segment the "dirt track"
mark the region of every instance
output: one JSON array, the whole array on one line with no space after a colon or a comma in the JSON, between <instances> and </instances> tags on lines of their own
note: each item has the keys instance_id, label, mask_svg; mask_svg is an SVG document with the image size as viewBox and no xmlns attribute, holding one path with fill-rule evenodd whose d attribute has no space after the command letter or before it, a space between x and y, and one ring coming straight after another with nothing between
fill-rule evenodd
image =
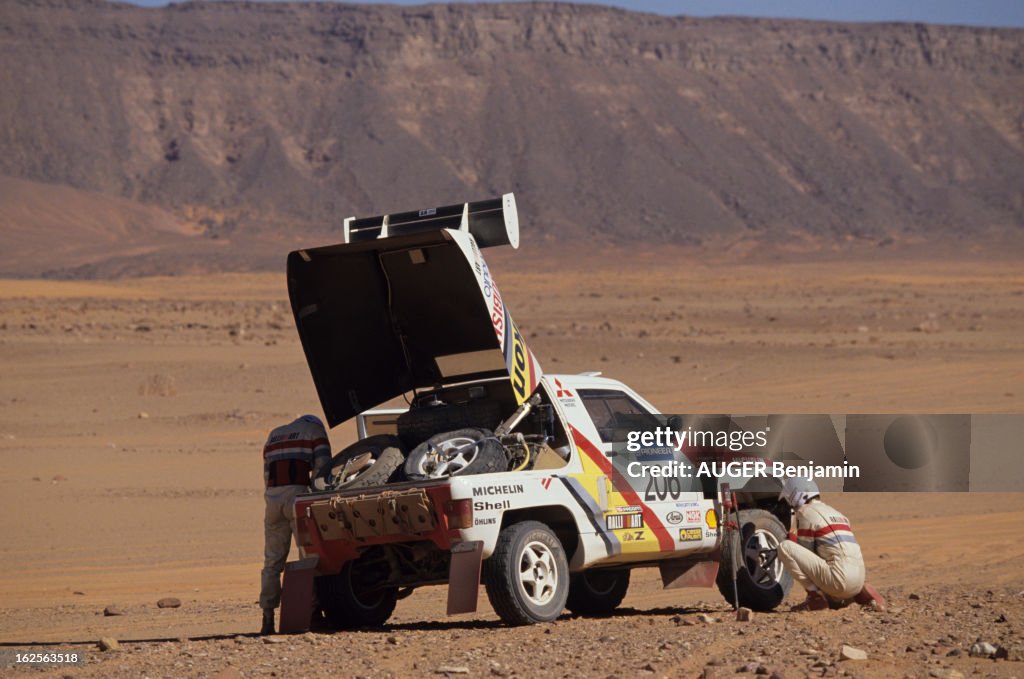
<instances>
[{"instance_id":1,"label":"dirt track","mask_svg":"<svg viewBox=\"0 0 1024 679\"><path fill-rule=\"evenodd\" d=\"M844 641L869 651L869 661L832 668L868 676L925 676L941 664L968 673L1024 676L1024 664L945 655L956 649L965 654L978 636L997 645L1022 636L1024 495L843 495L834 501L849 514L867 555L870 576L902 611L885 614L848 610L808 616L773 613L742 627L727 621L725 605L715 591L660 591L653 572L638 571L621 616L603 620L563 619L558 624L518 630L499 628L485 603L479 616L444 619L443 589L427 589L400 603L389 631L346 635L311 635L269 645L247 636L259 626L256 598L261 540L260 444L269 426L317 404L289 316L281 276L224 276L95 284L5 281L0 284L0 452L6 464L0 480L0 642L90 642L108 634L123 640L215 636L203 641L126 644L122 654L92 653L94 664L52 673L79 676L212 674L232 662L244 677L287 674L426 675L443 666L467 667L473 676L514 672L522 676L697 676L713 658L712 672L734 673L736 666L762 658L765 665L799 677L816 662L832 662ZM492 265L509 305L545 369L553 373L598 369L629 382L667 412L1022 412L1024 402L1024 277L1017 262L894 262L727 267L696 262L662 262L653 255L638 254L629 273L601 261L576 261L569 270L517 270L501 260ZM154 602L163 595L182 598L182 609L158 610ZM710 625L684 625L703 609L721 622ZM331 432L335 449L352 440L349 427ZM126 608L125 616L103 617L102 608L113 603Z\"/></svg>"}]
</instances>

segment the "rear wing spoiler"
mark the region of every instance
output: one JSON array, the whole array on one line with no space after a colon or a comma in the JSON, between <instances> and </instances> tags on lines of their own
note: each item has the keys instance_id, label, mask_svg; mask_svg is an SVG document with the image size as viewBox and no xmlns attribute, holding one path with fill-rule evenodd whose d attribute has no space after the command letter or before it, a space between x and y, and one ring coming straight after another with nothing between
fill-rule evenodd
<instances>
[{"instance_id":1,"label":"rear wing spoiler","mask_svg":"<svg viewBox=\"0 0 1024 679\"><path fill-rule=\"evenodd\" d=\"M445 229L452 229L471 233L480 248L508 245L518 249L519 241L519 228L517 211L514 194L508 193L500 197L480 201L429 208L406 212L362 218L350 217L344 220L344 244Z\"/></svg>"}]
</instances>

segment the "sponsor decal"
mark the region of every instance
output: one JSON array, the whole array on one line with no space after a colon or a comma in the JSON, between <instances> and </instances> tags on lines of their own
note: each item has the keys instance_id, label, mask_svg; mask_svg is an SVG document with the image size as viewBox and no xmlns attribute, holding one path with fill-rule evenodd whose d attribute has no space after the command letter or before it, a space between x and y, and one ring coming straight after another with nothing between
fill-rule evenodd
<instances>
[{"instance_id":1,"label":"sponsor decal","mask_svg":"<svg viewBox=\"0 0 1024 679\"><path fill-rule=\"evenodd\" d=\"M673 525L677 525L683 522L684 518L682 513L677 511L672 511L667 514L666 518L666 522Z\"/></svg>"},{"instance_id":2,"label":"sponsor decal","mask_svg":"<svg viewBox=\"0 0 1024 679\"><path fill-rule=\"evenodd\" d=\"M673 454L673 449L670 447L662 447L660 448L644 448L633 453L636 459L645 462L663 460L670 460L674 459Z\"/></svg>"},{"instance_id":3,"label":"sponsor decal","mask_svg":"<svg viewBox=\"0 0 1024 679\"><path fill-rule=\"evenodd\" d=\"M621 514L607 515L605 518L607 528L611 530L632 529L640 528L644 527L643 517L642 513L632 513L630 514Z\"/></svg>"},{"instance_id":4,"label":"sponsor decal","mask_svg":"<svg viewBox=\"0 0 1024 679\"><path fill-rule=\"evenodd\" d=\"M526 401L532 392L535 381L531 368L531 356L523 338L515 323L509 318L511 333L511 351L506 351L506 363L511 376L511 381L518 405Z\"/></svg>"},{"instance_id":5,"label":"sponsor decal","mask_svg":"<svg viewBox=\"0 0 1024 679\"><path fill-rule=\"evenodd\" d=\"M692 510L687 510L685 514L686 514L686 522L692 524L701 522L701 513L699 509L694 509Z\"/></svg>"},{"instance_id":6,"label":"sponsor decal","mask_svg":"<svg viewBox=\"0 0 1024 679\"><path fill-rule=\"evenodd\" d=\"M628 531L621 536L624 542L629 542L642 541L644 538L644 531Z\"/></svg>"},{"instance_id":7,"label":"sponsor decal","mask_svg":"<svg viewBox=\"0 0 1024 679\"><path fill-rule=\"evenodd\" d=\"M640 505L624 505L614 507L613 510L616 513L632 513L641 512L642 509Z\"/></svg>"},{"instance_id":8,"label":"sponsor decal","mask_svg":"<svg viewBox=\"0 0 1024 679\"><path fill-rule=\"evenodd\" d=\"M498 511L512 508L509 500L494 502L478 501L473 504L474 511L478 512L493 511Z\"/></svg>"},{"instance_id":9,"label":"sponsor decal","mask_svg":"<svg viewBox=\"0 0 1024 679\"><path fill-rule=\"evenodd\" d=\"M423 209L419 210L418 215L420 217L432 216L436 214L436 208L431 208L427 209Z\"/></svg>"},{"instance_id":10,"label":"sponsor decal","mask_svg":"<svg viewBox=\"0 0 1024 679\"><path fill-rule=\"evenodd\" d=\"M490 280L489 272L485 265L483 270L484 278L484 290L485 296L491 299L491 320L501 349L504 349L505 332L507 315L505 309L502 299L496 288Z\"/></svg>"},{"instance_id":11,"label":"sponsor decal","mask_svg":"<svg viewBox=\"0 0 1024 679\"><path fill-rule=\"evenodd\" d=\"M718 521L717 516L714 509L708 509L705 514L705 521L708 527L712 529L718 529Z\"/></svg>"},{"instance_id":12,"label":"sponsor decal","mask_svg":"<svg viewBox=\"0 0 1024 679\"><path fill-rule=\"evenodd\" d=\"M679 539L681 542L700 541L703 539L702 530L700 527L688 527L679 529Z\"/></svg>"},{"instance_id":13,"label":"sponsor decal","mask_svg":"<svg viewBox=\"0 0 1024 679\"><path fill-rule=\"evenodd\" d=\"M695 507L699 506L699 502L695 501L688 501L684 502L676 502L674 507L680 508Z\"/></svg>"},{"instance_id":14,"label":"sponsor decal","mask_svg":"<svg viewBox=\"0 0 1024 679\"><path fill-rule=\"evenodd\" d=\"M547 478L543 479L542 478L541 483L542 487L547 491L550 487L552 480L551 476Z\"/></svg>"},{"instance_id":15,"label":"sponsor decal","mask_svg":"<svg viewBox=\"0 0 1024 679\"><path fill-rule=\"evenodd\" d=\"M705 529L704 534L705 538L712 539L716 539L717 537L717 531L713 530Z\"/></svg>"},{"instance_id":16,"label":"sponsor decal","mask_svg":"<svg viewBox=\"0 0 1024 679\"><path fill-rule=\"evenodd\" d=\"M493 279L486 263L480 255L475 240L471 239L477 272L494 331L508 371L518 406L526 401L535 388L541 371L520 332L513 321Z\"/></svg>"},{"instance_id":17,"label":"sponsor decal","mask_svg":"<svg viewBox=\"0 0 1024 679\"><path fill-rule=\"evenodd\" d=\"M573 398L574 396L572 392L563 386L561 382L555 377L554 382L556 388L556 397L560 399L565 398Z\"/></svg>"},{"instance_id":18,"label":"sponsor decal","mask_svg":"<svg viewBox=\"0 0 1024 679\"><path fill-rule=\"evenodd\" d=\"M474 526L496 525L497 518L493 517L487 518L478 518L474 520Z\"/></svg>"},{"instance_id":19,"label":"sponsor decal","mask_svg":"<svg viewBox=\"0 0 1024 679\"><path fill-rule=\"evenodd\" d=\"M524 486L521 484L514 484L510 485L480 486L473 488L473 497L483 496L506 495L522 494L524 491Z\"/></svg>"}]
</instances>

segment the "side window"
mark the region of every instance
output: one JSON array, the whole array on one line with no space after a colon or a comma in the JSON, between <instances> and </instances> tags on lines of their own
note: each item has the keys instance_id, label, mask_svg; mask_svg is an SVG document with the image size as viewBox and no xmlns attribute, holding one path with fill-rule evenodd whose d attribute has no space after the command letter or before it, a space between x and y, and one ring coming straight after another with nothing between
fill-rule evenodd
<instances>
[{"instance_id":1,"label":"side window","mask_svg":"<svg viewBox=\"0 0 1024 679\"><path fill-rule=\"evenodd\" d=\"M605 431L612 426L612 416L604 400L600 398L586 398L581 390L580 394L587 412L601 436L603 441L608 441L605 437Z\"/></svg>"},{"instance_id":2,"label":"side window","mask_svg":"<svg viewBox=\"0 0 1024 679\"><path fill-rule=\"evenodd\" d=\"M608 443L625 443L629 431L647 428L658 424L653 415L628 395L620 391L597 389L592 390L580 389L578 393L603 442Z\"/></svg>"}]
</instances>

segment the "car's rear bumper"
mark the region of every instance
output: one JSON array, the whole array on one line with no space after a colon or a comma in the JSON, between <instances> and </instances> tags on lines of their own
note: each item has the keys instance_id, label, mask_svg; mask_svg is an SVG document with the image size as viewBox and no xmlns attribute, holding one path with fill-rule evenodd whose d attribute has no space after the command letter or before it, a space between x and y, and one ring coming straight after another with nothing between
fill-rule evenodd
<instances>
[{"instance_id":1,"label":"car's rear bumper","mask_svg":"<svg viewBox=\"0 0 1024 679\"><path fill-rule=\"evenodd\" d=\"M463 540L460 527L454 525L449 513L452 499L450 485L441 484L429 486L380 491L358 495L324 494L298 497L295 506L296 541L303 557L316 556L318 560L317 574L328 575L339 572L346 562L356 559L366 548L399 543L430 542L441 551L448 551Z\"/></svg>"}]
</instances>

